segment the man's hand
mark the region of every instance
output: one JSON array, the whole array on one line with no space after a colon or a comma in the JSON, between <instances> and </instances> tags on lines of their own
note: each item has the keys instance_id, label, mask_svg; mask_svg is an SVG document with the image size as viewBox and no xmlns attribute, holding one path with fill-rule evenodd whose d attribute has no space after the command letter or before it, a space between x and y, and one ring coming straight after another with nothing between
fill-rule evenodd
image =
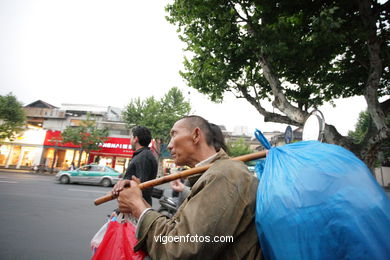
<instances>
[{"instance_id":1,"label":"man's hand","mask_svg":"<svg viewBox=\"0 0 390 260\"><path fill-rule=\"evenodd\" d=\"M121 180L117 182L111 191L112 195L116 197L118 197L119 193L126 187L130 187L130 180Z\"/></svg>"},{"instance_id":2,"label":"man's hand","mask_svg":"<svg viewBox=\"0 0 390 260\"><path fill-rule=\"evenodd\" d=\"M130 182L130 188L123 189L119 194L119 196L117 200L118 201L118 205L120 212L125 213L131 213L134 217L138 219L143 211L146 209L152 207L143 199L141 190L138 186L139 183L140 185L140 180L134 176L133 176L131 181Z\"/></svg>"},{"instance_id":3,"label":"man's hand","mask_svg":"<svg viewBox=\"0 0 390 260\"><path fill-rule=\"evenodd\" d=\"M178 178L177 180L171 181L170 184L172 189L177 192L182 192L184 190L185 186Z\"/></svg>"}]
</instances>

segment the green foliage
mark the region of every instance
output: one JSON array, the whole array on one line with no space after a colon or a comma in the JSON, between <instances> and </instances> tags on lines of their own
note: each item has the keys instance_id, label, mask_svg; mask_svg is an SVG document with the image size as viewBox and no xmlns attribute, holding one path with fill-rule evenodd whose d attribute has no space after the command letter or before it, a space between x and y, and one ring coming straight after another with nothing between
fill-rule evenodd
<instances>
[{"instance_id":1,"label":"green foliage","mask_svg":"<svg viewBox=\"0 0 390 260\"><path fill-rule=\"evenodd\" d=\"M334 126L327 124L325 130L326 142L335 143L349 149L359 156L370 166L376 156L376 149L380 143L390 135L390 128L385 126L384 117L385 111L378 110L379 97L387 97L390 93L390 30L389 22L390 11L388 2L373 0L350 1L310 0L293 1L285 0L266 1L216 0L175 0L165 8L168 14L167 20L178 27L179 38L186 44L186 49L189 53L184 60L184 69L181 74L189 86L209 96L211 100L222 103L225 92L232 92L239 98L244 98L262 114L265 122L274 122L302 126L309 112L327 102L333 103L333 99L365 95L370 115L374 118L364 144L355 145L350 139L339 134ZM271 101L275 110L267 110L264 101Z\"/></svg>"},{"instance_id":2,"label":"green foliage","mask_svg":"<svg viewBox=\"0 0 390 260\"><path fill-rule=\"evenodd\" d=\"M193 54L184 61L185 69L181 74L190 86L208 95L215 101L222 101L225 91L240 92L242 88L251 91L251 97L257 101L265 99L272 100L273 94L269 84L263 76L260 58L266 57L275 73L283 83L283 92L289 101L293 102L304 111L336 98L363 94L370 68L367 43L370 37L356 1L314 1L310 0L294 1L281 0L277 1L230 1L212 0L208 1L198 0L177 0L167 6L168 21L177 25L180 37L187 45L187 50ZM389 29L388 23L389 11L383 7L383 12L375 11L370 19L374 19L378 27L377 36L382 43L380 51L383 69L378 89L378 96L390 94L390 58ZM380 6L376 1L370 1L374 10L379 10Z\"/></svg>"},{"instance_id":3,"label":"green foliage","mask_svg":"<svg viewBox=\"0 0 390 260\"><path fill-rule=\"evenodd\" d=\"M98 129L96 126L96 121L87 113L87 120L81 121L80 126L74 127L68 126L62 133L62 139L64 143L70 142L81 147L81 149L87 151L88 153L93 150L100 150L99 144L105 141L108 134L108 129Z\"/></svg>"},{"instance_id":4,"label":"green foliage","mask_svg":"<svg viewBox=\"0 0 390 260\"><path fill-rule=\"evenodd\" d=\"M362 111L359 115L358 121L355 126L355 130L354 131L350 131L348 132L348 136L352 138L356 144L362 144L364 141L368 132L371 127L372 123L372 119L367 111ZM380 148L378 152L381 153L383 158L377 158L380 160L377 160L375 166L380 166L381 162L381 160L385 161L388 158L390 158L390 140L388 139L386 140L380 144ZM388 115L387 118L387 124L390 125L390 115Z\"/></svg>"},{"instance_id":5,"label":"green foliage","mask_svg":"<svg viewBox=\"0 0 390 260\"><path fill-rule=\"evenodd\" d=\"M368 112L366 111L362 111L359 115L358 121L355 126L355 130L353 131L349 131L347 135L353 139L355 143L359 144L362 143L366 135L368 130L371 123L371 118Z\"/></svg>"},{"instance_id":6,"label":"green foliage","mask_svg":"<svg viewBox=\"0 0 390 260\"><path fill-rule=\"evenodd\" d=\"M160 139L164 144L168 139L170 130L175 122L182 117L188 114L191 110L190 103L186 101L181 91L177 88L173 86L164 97L157 101L154 97L150 97L142 101L140 98L136 98L129 103L123 113L123 118L129 128L130 128L136 125L141 125L147 127L151 130L153 138Z\"/></svg>"},{"instance_id":7,"label":"green foliage","mask_svg":"<svg viewBox=\"0 0 390 260\"><path fill-rule=\"evenodd\" d=\"M23 125L24 127L26 117L23 109L21 103L17 101L16 97L11 93L4 96L0 95L0 141L7 138L12 140L15 135L23 130Z\"/></svg>"},{"instance_id":8,"label":"green foliage","mask_svg":"<svg viewBox=\"0 0 390 260\"><path fill-rule=\"evenodd\" d=\"M253 152L243 138L241 138L233 142L229 142L227 143L228 149L228 153L230 157L235 157L251 153Z\"/></svg>"}]
</instances>

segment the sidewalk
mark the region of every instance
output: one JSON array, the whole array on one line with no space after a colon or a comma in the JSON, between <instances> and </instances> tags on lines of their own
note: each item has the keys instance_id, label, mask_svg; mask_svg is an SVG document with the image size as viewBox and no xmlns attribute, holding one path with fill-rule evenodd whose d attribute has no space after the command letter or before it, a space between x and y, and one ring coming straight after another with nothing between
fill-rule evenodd
<instances>
[{"instance_id":1,"label":"sidewalk","mask_svg":"<svg viewBox=\"0 0 390 260\"><path fill-rule=\"evenodd\" d=\"M9 173L14 173L31 174L38 175L53 176L57 173L55 172L52 173L48 172L37 172L32 170L24 169L20 169L8 168L0 167L0 172Z\"/></svg>"}]
</instances>

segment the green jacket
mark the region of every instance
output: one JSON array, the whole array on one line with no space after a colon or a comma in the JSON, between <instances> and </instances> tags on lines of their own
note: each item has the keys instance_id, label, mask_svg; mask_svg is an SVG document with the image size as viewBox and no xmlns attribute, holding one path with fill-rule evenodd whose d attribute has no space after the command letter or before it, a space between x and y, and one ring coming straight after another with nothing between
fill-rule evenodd
<instances>
[{"instance_id":1,"label":"green jacket","mask_svg":"<svg viewBox=\"0 0 390 260\"><path fill-rule=\"evenodd\" d=\"M194 183L190 194L180 207L175 215L170 219L155 211L148 211L138 224L138 235L139 241L135 249L144 248L154 260L175 259L262 259L262 256L255 225L255 217L256 196L258 181L248 170L244 163L236 161L229 160L225 152L221 150L216 158L215 163L203 174L191 177L190 182ZM233 242L207 242L215 239L226 240L231 238L223 238L219 236L232 236Z\"/></svg>"}]
</instances>

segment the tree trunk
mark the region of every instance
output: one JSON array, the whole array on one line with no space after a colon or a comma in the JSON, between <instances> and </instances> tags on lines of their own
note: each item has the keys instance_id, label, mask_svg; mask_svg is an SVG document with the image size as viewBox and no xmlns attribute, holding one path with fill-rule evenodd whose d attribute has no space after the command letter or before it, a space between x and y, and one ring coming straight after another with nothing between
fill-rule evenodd
<instances>
[{"instance_id":1,"label":"tree trunk","mask_svg":"<svg viewBox=\"0 0 390 260\"><path fill-rule=\"evenodd\" d=\"M72 163L74 163L76 152L75 154L75 150L74 150L72 159Z\"/></svg>"},{"instance_id":2,"label":"tree trunk","mask_svg":"<svg viewBox=\"0 0 390 260\"><path fill-rule=\"evenodd\" d=\"M78 168L80 168L81 161L83 152L85 150L81 149L80 150L78 164Z\"/></svg>"},{"instance_id":3,"label":"tree trunk","mask_svg":"<svg viewBox=\"0 0 390 260\"><path fill-rule=\"evenodd\" d=\"M89 163L90 159L90 151L87 151L87 163Z\"/></svg>"},{"instance_id":4,"label":"tree trunk","mask_svg":"<svg viewBox=\"0 0 390 260\"><path fill-rule=\"evenodd\" d=\"M374 168L375 164L381 144L386 140L390 138L390 128L387 124L387 120L385 112L378 100L378 90L383 71L382 61L380 56L382 43L377 34L377 14L373 11L371 3L369 0L359 0L358 3L363 23L368 32L367 47L369 56L369 63L370 65L364 94L367 104L367 110L372 120L372 128L376 129L376 132L370 131L365 139L363 151L361 153L367 165L372 169Z\"/></svg>"},{"instance_id":5,"label":"tree trunk","mask_svg":"<svg viewBox=\"0 0 390 260\"><path fill-rule=\"evenodd\" d=\"M349 150L366 163L368 167L372 170L374 169L378 151L380 147L381 142L390 136L388 127L385 122L386 118L381 107L377 99L377 93L375 87L371 87L373 83L378 82L377 74L378 70L374 70L372 78L367 81L372 83L367 85L366 99L370 111L376 114L375 125L371 128L370 135L371 138L367 138L367 141L359 145L355 144L351 138L341 135L333 125L325 124L324 137L324 142L339 145ZM266 58L262 57L260 60L263 70L263 75L271 86L275 99L273 103L273 106L278 109L294 122L292 125L303 125L309 114L306 112L292 105L285 97L279 80L273 72ZM245 88L241 87L238 87L243 94L244 97L265 117L265 121L270 121L280 123L286 123L286 120L280 115L266 111L254 98L247 93ZM378 126L382 127L379 131L375 130ZM373 58L377 58L374 54Z\"/></svg>"},{"instance_id":6,"label":"tree trunk","mask_svg":"<svg viewBox=\"0 0 390 260\"><path fill-rule=\"evenodd\" d=\"M51 167L51 171L49 172L53 173L54 171L54 166L56 162L57 156L57 150L56 148L54 152L53 161Z\"/></svg>"},{"instance_id":7,"label":"tree trunk","mask_svg":"<svg viewBox=\"0 0 390 260\"><path fill-rule=\"evenodd\" d=\"M308 113L292 105L287 99L283 93L281 83L279 79L272 70L270 65L267 59L262 54L259 61L263 70L263 74L266 79L270 85L275 99L274 98L273 106L278 109L283 113L289 118L299 124L303 124L309 115Z\"/></svg>"}]
</instances>

